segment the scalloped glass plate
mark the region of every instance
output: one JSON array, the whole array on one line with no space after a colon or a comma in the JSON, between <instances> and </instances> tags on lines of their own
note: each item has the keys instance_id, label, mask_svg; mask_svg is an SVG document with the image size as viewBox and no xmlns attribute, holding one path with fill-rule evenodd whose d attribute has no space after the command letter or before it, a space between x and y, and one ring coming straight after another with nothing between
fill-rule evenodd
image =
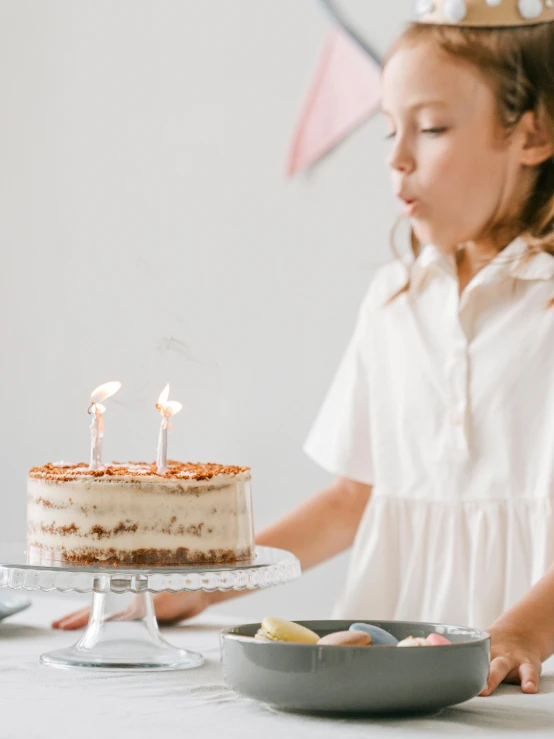
<instances>
[{"instance_id":1,"label":"scalloped glass plate","mask_svg":"<svg viewBox=\"0 0 554 739\"><path fill-rule=\"evenodd\" d=\"M95 590L110 591L117 593L131 592L140 593L147 591L152 593L169 592L196 592L200 591L258 589L286 583L300 576L300 564L294 555L286 551L267 547L257 547L254 560L233 565L207 565L161 568L154 568L143 566L117 568L113 566L89 565L74 565L58 562L44 562L29 565L24 544L0 545L0 587L30 590L91 592Z\"/></svg>"}]
</instances>

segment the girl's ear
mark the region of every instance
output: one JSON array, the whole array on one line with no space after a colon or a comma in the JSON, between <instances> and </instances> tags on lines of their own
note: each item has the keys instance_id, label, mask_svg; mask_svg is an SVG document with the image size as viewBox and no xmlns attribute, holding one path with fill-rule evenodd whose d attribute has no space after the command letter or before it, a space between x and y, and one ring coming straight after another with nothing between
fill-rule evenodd
<instances>
[{"instance_id":1,"label":"girl's ear","mask_svg":"<svg viewBox=\"0 0 554 739\"><path fill-rule=\"evenodd\" d=\"M554 157L554 146L552 134L547 129L541 122L538 115L535 111L527 111L520 120L520 130L522 133L522 147L520 155L521 164L525 166L537 166Z\"/></svg>"}]
</instances>

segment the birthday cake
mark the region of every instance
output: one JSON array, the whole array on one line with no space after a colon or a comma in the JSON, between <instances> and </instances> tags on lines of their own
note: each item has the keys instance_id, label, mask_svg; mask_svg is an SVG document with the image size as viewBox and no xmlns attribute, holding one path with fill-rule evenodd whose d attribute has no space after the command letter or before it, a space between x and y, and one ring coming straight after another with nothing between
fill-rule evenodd
<instances>
[{"instance_id":1,"label":"birthday cake","mask_svg":"<svg viewBox=\"0 0 554 739\"><path fill-rule=\"evenodd\" d=\"M254 551L254 534L251 499L251 476L249 467L234 467L215 464L182 463L169 461L167 472L158 475L156 465L144 463L112 464L93 471L87 464L48 464L30 470L28 480L27 519L27 540L29 561L54 561L90 564L172 566L183 565L232 563L252 559Z\"/></svg>"}]
</instances>

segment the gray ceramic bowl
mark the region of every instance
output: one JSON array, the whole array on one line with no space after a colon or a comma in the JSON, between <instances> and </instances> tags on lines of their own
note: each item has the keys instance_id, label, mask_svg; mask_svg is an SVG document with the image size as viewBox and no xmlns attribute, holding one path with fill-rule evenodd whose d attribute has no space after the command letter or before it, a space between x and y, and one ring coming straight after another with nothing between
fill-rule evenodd
<instances>
[{"instance_id":1,"label":"gray ceramic bowl","mask_svg":"<svg viewBox=\"0 0 554 739\"><path fill-rule=\"evenodd\" d=\"M490 642L488 634L474 629L430 623L365 621L383 628L400 640L408 636L425 637L434 631L444 635L454 644L446 646L399 648L394 646L352 647L323 646L285 643L270 643L252 638L260 627L260 623L243 625L224 631L221 636L223 676L228 685L240 694L284 710L318 712L344 712L392 714L435 711L474 698L485 687L489 670ZM321 636L338 631L347 630L354 621L298 621Z\"/></svg>"}]
</instances>

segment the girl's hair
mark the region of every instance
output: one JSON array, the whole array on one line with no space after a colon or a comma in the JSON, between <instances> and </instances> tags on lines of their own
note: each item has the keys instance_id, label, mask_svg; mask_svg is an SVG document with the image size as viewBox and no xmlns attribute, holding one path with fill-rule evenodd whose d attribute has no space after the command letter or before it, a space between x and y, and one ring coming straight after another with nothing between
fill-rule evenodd
<instances>
[{"instance_id":1,"label":"girl's hair","mask_svg":"<svg viewBox=\"0 0 554 739\"><path fill-rule=\"evenodd\" d=\"M505 136L509 136L527 111L534 111L554 144L554 23L508 28L479 28L411 23L393 44L385 57L384 64L400 49L418 42L430 40L448 54L458 60L468 62L478 69L492 89L497 103L498 122ZM529 257L544 250L554 256L554 156L538 166L534 188L510 222L493 219L483 233L497 243L507 243L517 236L522 236L529 246ZM415 256L419 254L421 246L412 228L411 243ZM393 249L397 251L394 244L395 225L393 232Z\"/></svg>"}]
</instances>

